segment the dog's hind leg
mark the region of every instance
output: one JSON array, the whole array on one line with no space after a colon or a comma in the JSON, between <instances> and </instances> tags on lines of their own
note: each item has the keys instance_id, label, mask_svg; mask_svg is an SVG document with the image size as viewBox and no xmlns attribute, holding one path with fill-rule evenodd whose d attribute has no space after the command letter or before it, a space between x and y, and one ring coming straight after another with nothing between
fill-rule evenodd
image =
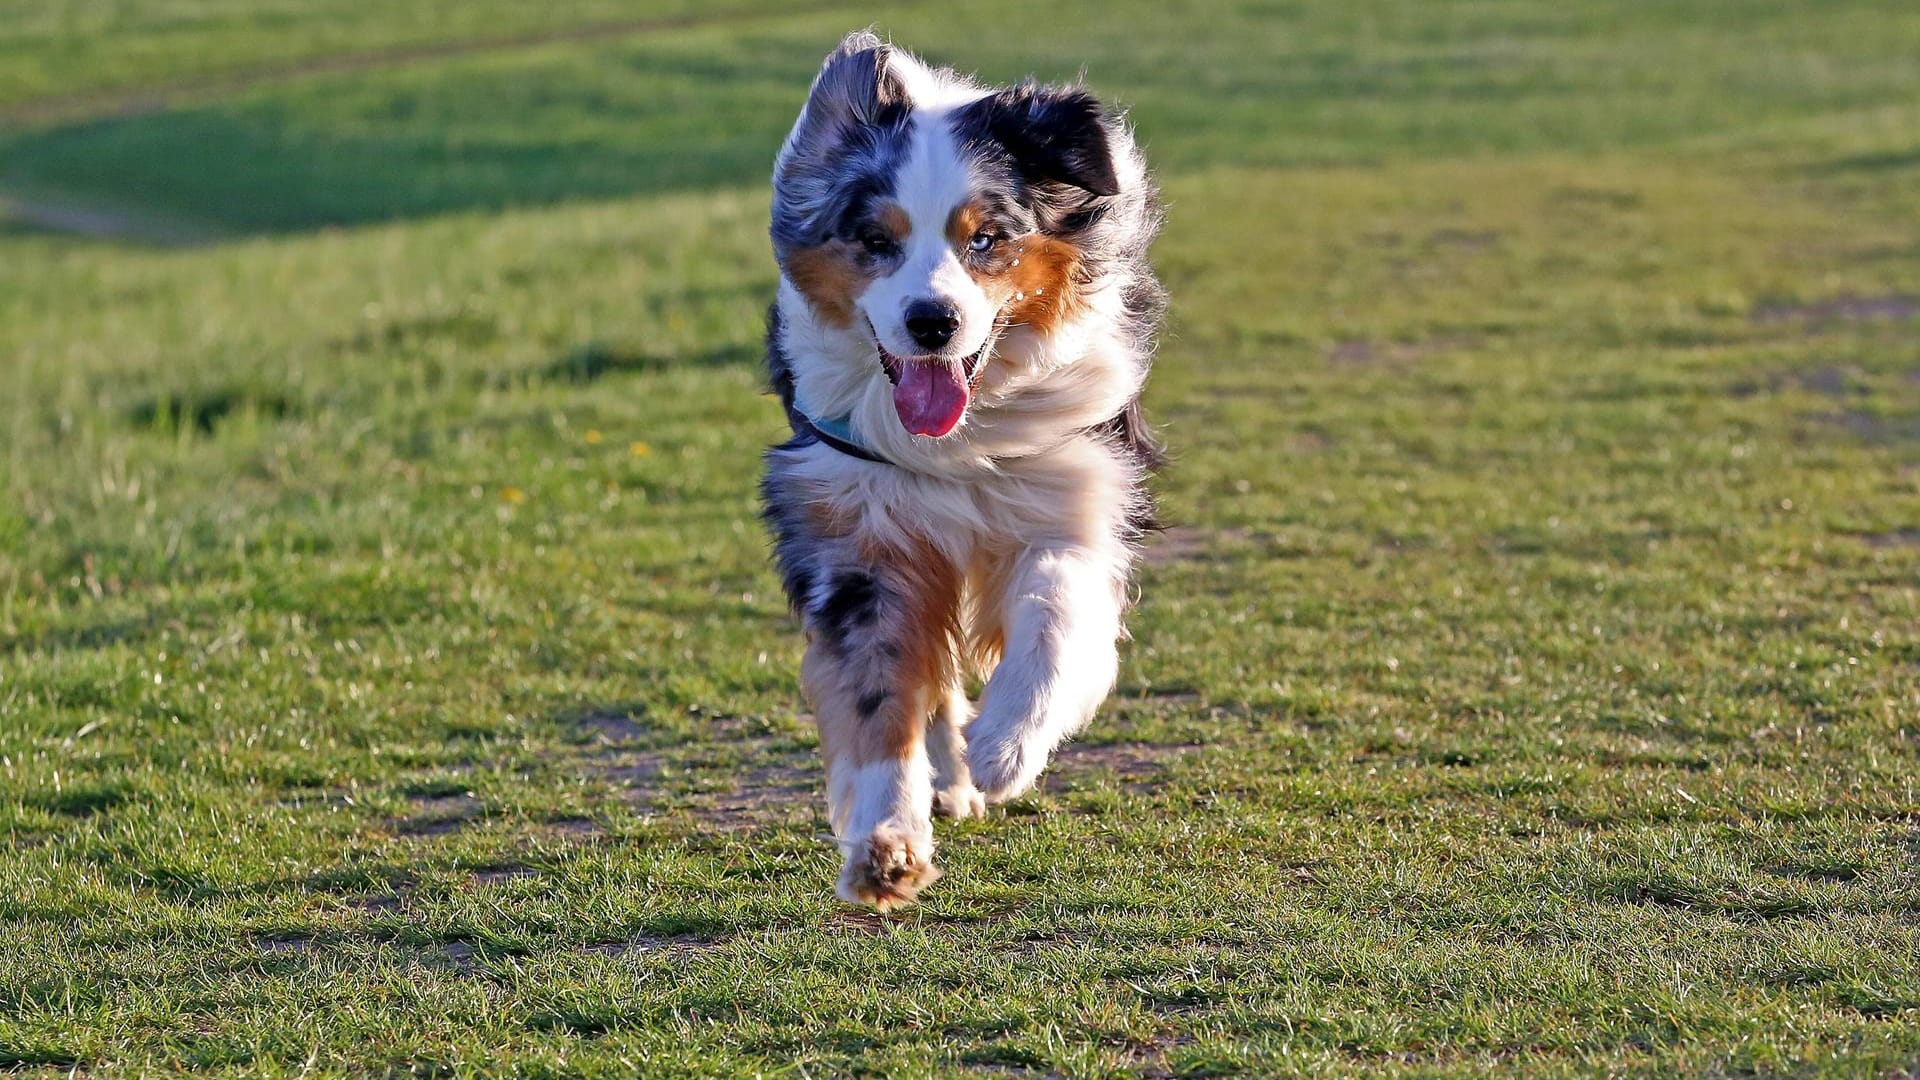
<instances>
[{"instance_id":1,"label":"dog's hind leg","mask_svg":"<svg viewBox=\"0 0 1920 1080\"><path fill-rule=\"evenodd\" d=\"M1084 726L1113 687L1117 671L1128 557L1122 550L1082 546L1061 546L1030 549L1012 572L999 612L1005 631L1003 658L984 689L978 717L966 731L971 776L990 802L1001 802L1026 792L1040 775L1057 745Z\"/></svg>"},{"instance_id":2,"label":"dog's hind leg","mask_svg":"<svg viewBox=\"0 0 1920 1080\"><path fill-rule=\"evenodd\" d=\"M933 810L936 815L960 819L985 816L986 808L984 796L974 783L966 758L966 747L963 732L973 713L962 682L956 675L944 689L943 697L935 706L930 720L926 741L934 772Z\"/></svg>"},{"instance_id":3,"label":"dog's hind leg","mask_svg":"<svg viewBox=\"0 0 1920 1080\"><path fill-rule=\"evenodd\" d=\"M828 771L830 817L845 861L837 890L841 898L885 909L910 902L940 875L933 863L933 767L925 740L927 723L951 678L958 577L932 551L868 553L823 572L803 613L812 638L802 668L802 680L815 711Z\"/></svg>"}]
</instances>

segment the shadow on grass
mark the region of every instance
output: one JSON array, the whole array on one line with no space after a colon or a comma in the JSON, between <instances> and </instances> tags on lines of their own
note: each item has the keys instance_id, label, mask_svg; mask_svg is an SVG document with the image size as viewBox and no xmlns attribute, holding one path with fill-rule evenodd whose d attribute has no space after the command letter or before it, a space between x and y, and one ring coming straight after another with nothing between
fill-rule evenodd
<instances>
[{"instance_id":1,"label":"shadow on grass","mask_svg":"<svg viewBox=\"0 0 1920 1080\"><path fill-rule=\"evenodd\" d=\"M169 432L189 427L204 435L212 435L221 422L237 412L252 411L264 419L279 420L293 411L293 403L285 396L269 392L259 392L230 387L222 387L201 391L179 391L140 401L127 411L127 421L137 428L158 427Z\"/></svg>"},{"instance_id":2,"label":"shadow on grass","mask_svg":"<svg viewBox=\"0 0 1920 1080\"><path fill-rule=\"evenodd\" d=\"M1839 173L1854 172L1888 172L1909 169L1920 169L1920 149L1864 154L1838 158L1816 167L1818 171Z\"/></svg>"},{"instance_id":3,"label":"shadow on grass","mask_svg":"<svg viewBox=\"0 0 1920 1080\"><path fill-rule=\"evenodd\" d=\"M582 384L593 383L609 376L643 374L690 367L721 367L758 362L760 355L759 347L734 344L690 356L653 353L606 342L588 342L571 349L551 364L540 370L539 375L544 381Z\"/></svg>"}]
</instances>

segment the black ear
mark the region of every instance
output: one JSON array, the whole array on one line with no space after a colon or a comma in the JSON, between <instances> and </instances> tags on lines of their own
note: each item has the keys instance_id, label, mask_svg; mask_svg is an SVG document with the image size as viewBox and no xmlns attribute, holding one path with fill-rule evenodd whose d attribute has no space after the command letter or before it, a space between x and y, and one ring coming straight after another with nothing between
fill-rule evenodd
<instances>
[{"instance_id":1,"label":"black ear","mask_svg":"<svg viewBox=\"0 0 1920 1080\"><path fill-rule=\"evenodd\" d=\"M1106 114L1098 101L1084 90L1043 88L1028 84L993 94L971 106L992 137L1005 147L1029 179L1064 183L1101 196L1116 196L1120 190L1110 147Z\"/></svg>"},{"instance_id":2,"label":"black ear","mask_svg":"<svg viewBox=\"0 0 1920 1080\"><path fill-rule=\"evenodd\" d=\"M849 34L825 60L812 86L803 115L794 134L794 143L804 145L861 126L881 123L907 103L904 85L890 67L891 48L867 30Z\"/></svg>"}]
</instances>

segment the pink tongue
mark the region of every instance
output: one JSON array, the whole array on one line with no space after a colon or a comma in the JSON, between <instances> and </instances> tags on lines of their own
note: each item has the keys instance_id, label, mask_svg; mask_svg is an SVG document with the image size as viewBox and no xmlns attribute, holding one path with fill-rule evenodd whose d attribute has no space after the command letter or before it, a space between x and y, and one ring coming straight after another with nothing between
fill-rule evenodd
<instances>
[{"instance_id":1,"label":"pink tongue","mask_svg":"<svg viewBox=\"0 0 1920 1080\"><path fill-rule=\"evenodd\" d=\"M901 364L900 376L893 390L894 405L901 422L911 434L944 437L958 424L969 402L970 393L960 373L944 362L906 361Z\"/></svg>"}]
</instances>

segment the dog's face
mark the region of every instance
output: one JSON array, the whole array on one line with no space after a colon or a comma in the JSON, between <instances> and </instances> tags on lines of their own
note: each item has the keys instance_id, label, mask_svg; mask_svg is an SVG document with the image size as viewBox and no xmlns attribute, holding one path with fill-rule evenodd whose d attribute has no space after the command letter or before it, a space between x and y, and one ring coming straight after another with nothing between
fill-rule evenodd
<instances>
[{"instance_id":1,"label":"dog's face","mask_svg":"<svg viewBox=\"0 0 1920 1080\"><path fill-rule=\"evenodd\" d=\"M991 93L942 77L867 35L855 35L829 56L777 164L772 235L783 273L821 322L869 346L892 389L901 425L915 435L943 437L960 425L1000 335L1017 325L1043 334L1072 314L1103 199L1119 194L1108 120L1098 102L1083 91L1027 86Z\"/></svg>"}]
</instances>

